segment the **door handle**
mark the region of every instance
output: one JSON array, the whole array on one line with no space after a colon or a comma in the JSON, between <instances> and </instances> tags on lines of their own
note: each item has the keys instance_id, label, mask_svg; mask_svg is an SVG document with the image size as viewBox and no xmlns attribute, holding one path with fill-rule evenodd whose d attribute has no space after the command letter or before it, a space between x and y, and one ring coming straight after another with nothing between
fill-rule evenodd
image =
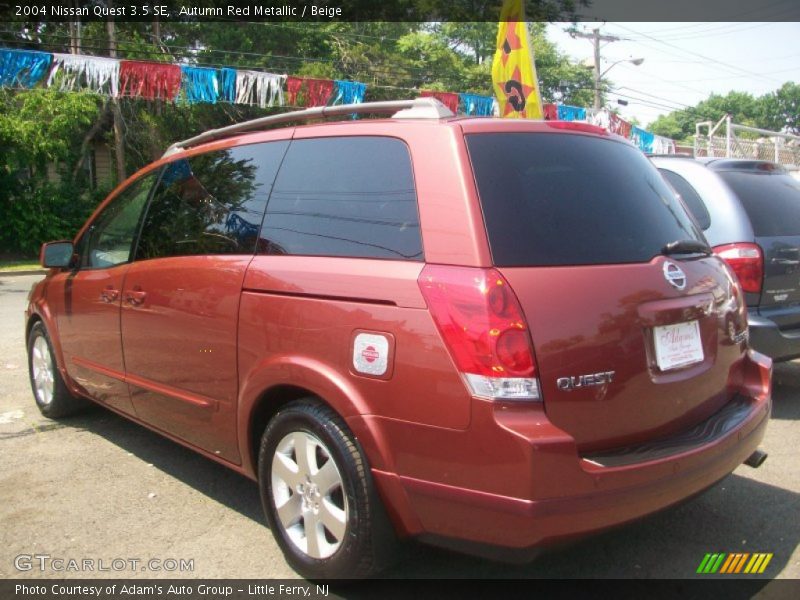
<instances>
[{"instance_id":1,"label":"door handle","mask_svg":"<svg viewBox=\"0 0 800 600\"><path fill-rule=\"evenodd\" d=\"M115 301L119 298L120 292L109 285L108 287L101 291L100 297L103 302L110 303Z\"/></svg>"},{"instance_id":2,"label":"door handle","mask_svg":"<svg viewBox=\"0 0 800 600\"><path fill-rule=\"evenodd\" d=\"M139 290L134 290L126 293L126 301L132 305L137 306L143 304L146 298L147 294L145 291Z\"/></svg>"}]
</instances>

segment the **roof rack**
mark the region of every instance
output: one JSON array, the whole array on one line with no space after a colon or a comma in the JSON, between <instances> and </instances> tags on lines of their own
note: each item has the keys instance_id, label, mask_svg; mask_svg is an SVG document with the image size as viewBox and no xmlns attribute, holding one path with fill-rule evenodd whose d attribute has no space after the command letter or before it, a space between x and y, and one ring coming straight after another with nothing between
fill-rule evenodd
<instances>
[{"instance_id":1,"label":"roof rack","mask_svg":"<svg viewBox=\"0 0 800 600\"><path fill-rule=\"evenodd\" d=\"M411 100L389 101L317 107L259 118L208 131L196 136L173 144L167 149L162 158L167 157L177 152L209 142L227 137L232 135L265 128L273 125L295 121L304 121L329 117L356 114L393 114L393 118L411 118L438 119L456 116L436 98L424 97Z\"/></svg>"}]
</instances>

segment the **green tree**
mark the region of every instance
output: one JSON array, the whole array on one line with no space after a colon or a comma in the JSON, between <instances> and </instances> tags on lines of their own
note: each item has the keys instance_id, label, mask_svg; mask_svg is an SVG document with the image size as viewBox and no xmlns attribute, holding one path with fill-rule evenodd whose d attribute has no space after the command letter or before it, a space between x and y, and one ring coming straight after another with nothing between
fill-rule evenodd
<instances>
[{"instance_id":1,"label":"green tree","mask_svg":"<svg viewBox=\"0 0 800 600\"><path fill-rule=\"evenodd\" d=\"M782 87L774 92L767 94L760 99L759 114L759 119L761 126L774 131L783 131L800 136L800 85L792 82L786 82Z\"/></svg>"},{"instance_id":2,"label":"green tree","mask_svg":"<svg viewBox=\"0 0 800 600\"><path fill-rule=\"evenodd\" d=\"M61 93L49 90L39 89L21 93L0 89L0 147L4 148L0 156L0 218L5 225L0 231L0 249L4 252L19 252L34 255L42 241L72 236L96 203L97 197L84 192L87 188L84 173L73 176L72 170L79 158L82 138L98 115L100 102L98 97L82 93Z\"/></svg>"}]
</instances>

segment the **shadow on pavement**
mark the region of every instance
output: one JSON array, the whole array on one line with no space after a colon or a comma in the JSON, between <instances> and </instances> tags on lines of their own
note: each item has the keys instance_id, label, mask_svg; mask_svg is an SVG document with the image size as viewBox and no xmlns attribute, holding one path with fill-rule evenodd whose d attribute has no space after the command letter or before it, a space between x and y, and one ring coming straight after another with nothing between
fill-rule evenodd
<instances>
[{"instance_id":1,"label":"shadow on pavement","mask_svg":"<svg viewBox=\"0 0 800 600\"><path fill-rule=\"evenodd\" d=\"M257 486L254 482L239 474L112 412L100 407L93 407L63 423L94 433L178 480L188 485L213 500L255 521L267 525L262 510Z\"/></svg>"},{"instance_id":2,"label":"shadow on pavement","mask_svg":"<svg viewBox=\"0 0 800 600\"><path fill-rule=\"evenodd\" d=\"M534 562L522 566L497 563L414 543L406 544L406 558L384 576L390 578L692 578L706 552L773 552L774 557L763 577L772 578L783 569L800 541L800 521L797 516L800 494L734 474L695 499L635 523L546 552ZM70 420L69 425L93 432L223 505L259 523L264 523L257 487L253 482L211 461L109 411L98 408ZM741 466L736 472L746 472L747 467Z\"/></svg>"},{"instance_id":3,"label":"shadow on pavement","mask_svg":"<svg viewBox=\"0 0 800 600\"><path fill-rule=\"evenodd\" d=\"M800 540L800 521L795 517L800 495L733 474L699 497L640 521L547 552L527 565L510 565L486 561L420 545L413 548L414 555L387 573L386 577L405 578L503 578L508 579L541 578L709 578L695 573L706 552L773 552L774 556L762 578L773 578L785 567Z\"/></svg>"}]
</instances>

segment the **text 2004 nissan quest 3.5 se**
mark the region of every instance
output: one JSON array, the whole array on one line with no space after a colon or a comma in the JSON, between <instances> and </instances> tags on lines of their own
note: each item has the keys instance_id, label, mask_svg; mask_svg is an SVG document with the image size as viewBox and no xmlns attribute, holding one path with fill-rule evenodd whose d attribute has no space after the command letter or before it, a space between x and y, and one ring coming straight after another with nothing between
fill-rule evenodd
<instances>
[{"instance_id":1,"label":"text 2004 nissan quest 3.5 se","mask_svg":"<svg viewBox=\"0 0 800 600\"><path fill-rule=\"evenodd\" d=\"M771 362L748 348L746 308L736 276L709 248L684 207L643 154L622 139L586 124L455 117L433 98L309 110L213 130L172 146L163 157L118 186L73 240L45 244L41 258L50 273L32 290L26 316L30 376L37 405L46 417L63 417L91 399L257 481L268 522L290 565L306 578L363 577L379 573L399 539L412 538L474 551L526 556L526 551L636 519L701 492L745 462L756 467L766 455L758 450L771 410ZM288 123L353 112L394 114L391 118L346 120L295 126Z\"/></svg>"}]
</instances>

